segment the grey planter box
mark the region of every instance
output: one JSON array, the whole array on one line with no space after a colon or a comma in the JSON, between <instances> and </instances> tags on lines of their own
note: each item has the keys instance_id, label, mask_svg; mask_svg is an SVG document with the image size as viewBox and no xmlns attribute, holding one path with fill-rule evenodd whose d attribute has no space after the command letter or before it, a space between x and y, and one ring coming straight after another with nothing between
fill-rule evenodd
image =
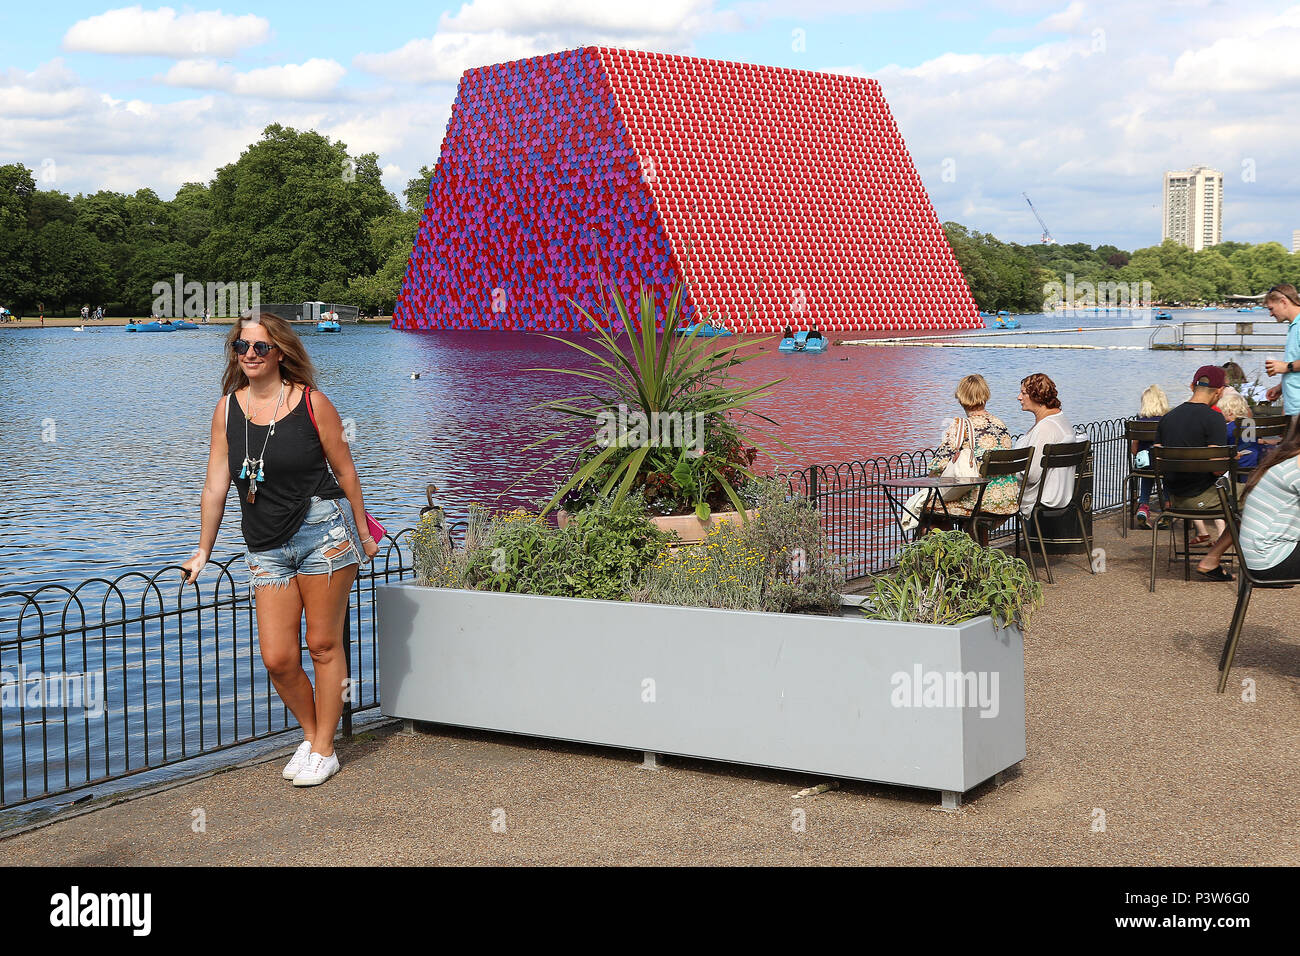
<instances>
[{"instance_id":1,"label":"grey planter box","mask_svg":"<svg viewBox=\"0 0 1300 956\"><path fill-rule=\"evenodd\" d=\"M944 805L955 805L958 795L1021 761L1026 753L1022 635L1013 627L998 630L987 616L952 627L865 621L857 616L834 618L505 594L390 584L377 588L381 706L387 716L437 723L945 791Z\"/></svg>"}]
</instances>

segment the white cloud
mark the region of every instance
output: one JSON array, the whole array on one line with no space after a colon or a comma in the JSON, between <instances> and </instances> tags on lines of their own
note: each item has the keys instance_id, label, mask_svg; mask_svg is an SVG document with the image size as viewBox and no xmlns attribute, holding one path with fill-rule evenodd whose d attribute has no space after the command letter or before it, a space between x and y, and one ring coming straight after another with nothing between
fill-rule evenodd
<instances>
[{"instance_id":1,"label":"white cloud","mask_svg":"<svg viewBox=\"0 0 1300 956\"><path fill-rule=\"evenodd\" d=\"M353 59L357 68L397 81L413 83L454 83L466 69L584 46L614 46L670 52L688 51L695 37L706 31L739 27L740 21L736 13L714 12L712 0L665 0L651 4L620 4L599 0L472 0L453 15L443 14L433 37L414 39L386 53L360 53Z\"/></svg>"},{"instance_id":2,"label":"white cloud","mask_svg":"<svg viewBox=\"0 0 1300 956\"><path fill-rule=\"evenodd\" d=\"M1078 29L1082 22L1086 9L1085 5L1079 0L1073 0L1066 9L1050 15L1042 20L1038 26L1039 30L1043 32L1068 32Z\"/></svg>"},{"instance_id":3,"label":"white cloud","mask_svg":"<svg viewBox=\"0 0 1300 956\"><path fill-rule=\"evenodd\" d=\"M334 60L312 59L300 64L287 64L257 69L241 73L235 71L233 67L210 60L187 60L176 63L161 78L167 85L225 91L236 95L269 99L313 100L330 98L339 93L339 84L347 70Z\"/></svg>"},{"instance_id":4,"label":"white cloud","mask_svg":"<svg viewBox=\"0 0 1300 956\"><path fill-rule=\"evenodd\" d=\"M1218 167L1226 176L1225 237L1250 241L1285 239L1300 225L1300 172L1288 134L1290 117L1300 115L1300 60L1288 52L1299 47L1300 5L1289 9L1215 4L1149 8L1119 0L1059 0L1048 6L1023 0L996 0L1032 25L1015 53L990 54L989 37L972 36L942 56L874 69L849 65L841 71L877 77L939 215L1010 240L1035 241L1040 231L1020 193L1027 190L1060 241L1112 242L1131 248L1158 241L1161 173L1197 163ZM397 193L416 170L437 160L456 80L465 68L592 44L688 53L708 32L789 20L791 9L772 0L750 0L716 12L713 0L666 0L663 7L540 0L537 7L507 0L475 0L442 17L433 33L384 53L359 55L353 63L394 82L354 84L341 63L326 59L256 69L227 64L217 48L198 56L175 37L163 44L141 25L129 50L119 36L114 52L180 51L161 78L167 85L202 91L177 102L155 102L138 88L85 83L57 59L30 71L0 69L0 163L56 161L57 187L68 191L152 187L164 196L185 180L207 180L276 122L343 140L353 154L378 152L386 186ZM818 19L893 6L902 0L805 0L796 10L814 28ZM265 24L221 49L237 49L270 36ZM196 14L134 9L140 16L164 14L168 29ZM1244 160L1253 160L1254 180L1242 175ZM244 19L213 12L225 24ZM412 84L445 83L431 91ZM946 158L956 177L944 177Z\"/></svg>"},{"instance_id":5,"label":"white cloud","mask_svg":"<svg viewBox=\"0 0 1300 956\"><path fill-rule=\"evenodd\" d=\"M137 98L118 97L93 89L56 59L29 73L16 70L0 71L0 164L22 163L35 172L39 187L74 193L108 189L130 192L148 186L166 199L184 182L211 180L219 168L232 162L273 122L302 130L312 129L346 143L351 154L378 153L383 164L383 183L398 194L411 176L402 172L435 163L452 101L410 88L376 90L360 97L336 100L272 99L229 95L219 84L267 90L273 85L263 76L231 75L206 67L192 78L212 81L211 92L173 102L152 102ZM281 73L274 89L296 89Z\"/></svg>"},{"instance_id":6,"label":"white cloud","mask_svg":"<svg viewBox=\"0 0 1300 956\"><path fill-rule=\"evenodd\" d=\"M182 59L207 56L230 56L245 48L266 42L271 36L269 20L255 15L227 15L218 10L180 13L169 7L147 10L138 5L113 10L76 22L63 37L63 49L71 51L126 55L149 55Z\"/></svg>"},{"instance_id":7,"label":"white cloud","mask_svg":"<svg viewBox=\"0 0 1300 956\"><path fill-rule=\"evenodd\" d=\"M479 33L501 31L523 34L534 33L557 33L577 30L609 35L677 35L708 13L711 5L707 0L660 0L656 3L619 4L600 0L472 0L452 16L442 16L439 28L454 32Z\"/></svg>"},{"instance_id":8,"label":"white cloud","mask_svg":"<svg viewBox=\"0 0 1300 956\"><path fill-rule=\"evenodd\" d=\"M483 34L437 32L432 38L412 40L395 50L380 54L358 53L353 62L358 68L394 80L416 83L456 82L466 69L487 64L535 56L563 49L565 44L551 44L544 38L518 36L498 31Z\"/></svg>"},{"instance_id":9,"label":"white cloud","mask_svg":"<svg viewBox=\"0 0 1300 956\"><path fill-rule=\"evenodd\" d=\"M95 99L91 92L79 86L76 76L64 66L61 60L56 59L39 67L28 74L12 67L0 75L0 118L33 117L56 118L73 114Z\"/></svg>"},{"instance_id":10,"label":"white cloud","mask_svg":"<svg viewBox=\"0 0 1300 956\"><path fill-rule=\"evenodd\" d=\"M1300 60L1294 53L1300 46L1300 7L1294 7L1274 19L1259 22L1235 35L1223 37L1203 48L1183 51L1178 57L1169 76L1161 83L1166 89L1223 92L1260 93L1295 89L1300 80Z\"/></svg>"},{"instance_id":11,"label":"white cloud","mask_svg":"<svg viewBox=\"0 0 1300 956\"><path fill-rule=\"evenodd\" d=\"M1289 24L1300 26L1300 8L1264 16L1214 7L1189 12L1183 21L1162 22L1161 13L1114 2L1067 8L1052 39L1017 53L989 55L955 52L909 66L892 65L868 74L878 79L940 219L954 219L1009 240L1033 242L1040 231L1020 193L1027 191L1060 241L1114 242L1131 248L1159 242L1162 172L1202 162L1225 172L1225 238L1249 241L1285 240L1300 223L1300 170L1294 163L1285 119L1300 113L1300 64L1288 55L1270 56L1265 51L1300 48ZM1245 160L1253 160L1254 178L1242 174ZM1093 31L1105 30L1099 45Z\"/></svg>"}]
</instances>

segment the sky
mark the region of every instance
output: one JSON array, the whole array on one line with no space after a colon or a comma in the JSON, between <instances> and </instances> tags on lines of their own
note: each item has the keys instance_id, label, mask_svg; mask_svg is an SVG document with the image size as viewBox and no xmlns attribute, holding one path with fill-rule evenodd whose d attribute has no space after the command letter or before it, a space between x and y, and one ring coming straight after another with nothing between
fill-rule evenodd
<instances>
[{"instance_id":1,"label":"sky","mask_svg":"<svg viewBox=\"0 0 1300 956\"><path fill-rule=\"evenodd\" d=\"M426 0L316 0L312 3L235 0L234 5L155 6L60 0L52 4L6 2L0 13L0 164L19 162L33 170L39 187L74 193L149 187L168 199L183 182L209 181L220 166L235 161L268 123L315 130L346 143L351 153L377 152L388 188L397 194L422 166L435 163L461 72L472 67L592 44L874 77L882 88L940 220L953 220L1008 241L1034 242L1041 232L1021 194L1028 192L1057 241L1138 247L1159 243L1163 172L1201 164L1225 173L1224 239L1249 242L1278 241L1290 249L1292 231L1300 228L1300 167L1295 158L1300 101L1300 3L1096 0L1045 3L1011 0L980 4L891 0L656 0L647 4L603 0L488 0L443 4Z\"/></svg>"}]
</instances>

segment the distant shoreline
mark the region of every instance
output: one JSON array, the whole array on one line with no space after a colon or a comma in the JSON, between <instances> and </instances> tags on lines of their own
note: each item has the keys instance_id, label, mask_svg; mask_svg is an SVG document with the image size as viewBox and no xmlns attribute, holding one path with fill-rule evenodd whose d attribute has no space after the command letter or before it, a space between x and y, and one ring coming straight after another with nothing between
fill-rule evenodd
<instances>
[{"instance_id":1,"label":"distant shoreline","mask_svg":"<svg viewBox=\"0 0 1300 956\"><path fill-rule=\"evenodd\" d=\"M83 325L83 320L78 317L45 317L43 325L39 317L25 317L22 321L0 322L0 332L6 329L33 328L75 327ZM86 328L111 327L122 327L131 322L148 322L153 320L147 317L107 317L101 320L85 320ZM360 320L358 324L371 325L391 325L392 316L379 316ZM231 325L235 320L231 317L214 317L209 320L208 325ZM315 326L314 321L295 321L290 324L298 326ZM201 319L186 318L185 321L194 321L202 327ZM342 323L349 326L354 323Z\"/></svg>"}]
</instances>

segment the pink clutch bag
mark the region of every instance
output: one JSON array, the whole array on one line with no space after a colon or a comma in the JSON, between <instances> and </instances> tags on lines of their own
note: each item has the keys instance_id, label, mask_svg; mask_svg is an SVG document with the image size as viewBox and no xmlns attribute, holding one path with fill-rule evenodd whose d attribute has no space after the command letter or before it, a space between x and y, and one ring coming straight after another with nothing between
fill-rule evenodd
<instances>
[{"instance_id":1,"label":"pink clutch bag","mask_svg":"<svg viewBox=\"0 0 1300 956\"><path fill-rule=\"evenodd\" d=\"M366 513L367 529L368 533L377 545L382 540L386 532L383 526L367 511Z\"/></svg>"}]
</instances>

